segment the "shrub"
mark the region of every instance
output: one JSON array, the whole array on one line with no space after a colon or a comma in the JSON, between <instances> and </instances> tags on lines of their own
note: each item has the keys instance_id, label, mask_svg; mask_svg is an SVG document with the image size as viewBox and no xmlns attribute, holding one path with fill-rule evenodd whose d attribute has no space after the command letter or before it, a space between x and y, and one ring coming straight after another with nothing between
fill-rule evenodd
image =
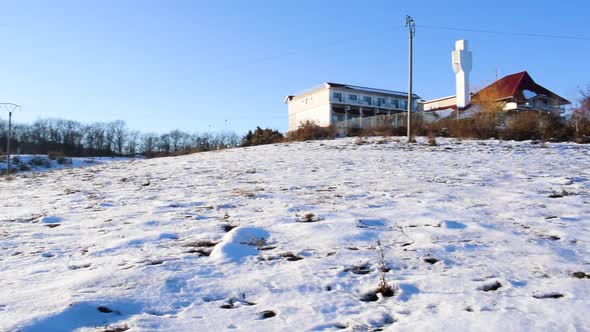
<instances>
[{"instance_id":1,"label":"shrub","mask_svg":"<svg viewBox=\"0 0 590 332\"><path fill-rule=\"evenodd\" d=\"M296 130L289 132L287 138L290 141L306 141L311 140L334 139L336 136L336 128L332 126L326 127L322 127L312 122L308 121L301 124L299 128Z\"/></svg>"},{"instance_id":2,"label":"shrub","mask_svg":"<svg viewBox=\"0 0 590 332\"><path fill-rule=\"evenodd\" d=\"M541 123L540 134L543 141L568 141L575 137L575 132L573 127L569 126L565 119L558 115L550 114L545 114L542 119Z\"/></svg>"},{"instance_id":3,"label":"shrub","mask_svg":"<svg viewBox=\"0 0 590 332\"><path fill-rule=\"evenodd\" d=\"M498 111L489 111L485 112L480 112L475 115L473 122L472 135L477 138L483 139L487 139L498 136L498 125L502 120Z\"/></svg>"},{"instance_id":4,"label":"shrub","mask_svg":"<svg viewBox=\"0 0 590 332\"><path fill-rule=\"evenodd\" d=\"M572 128L574 137L577 142L582 143L590 143L590 118L586 118L574 117L571 122L572 122L570 127Z\"/></svg>"},{"instance_id":5,"label":"shrub","mask_svg":"<svg viewBox=\"0 0 590 332\"><path fill-rule=\"evenodd\" d=\"M394 116L385 117L386 121L378 126L368 128L361 130L361 136L407 136L407 118L405 114L401 114L401 118L397 120L398 124L397 126L393 124ZM425 122L421 113L413 112L411 119L412 132L411 134L412 138L418 135L425 135L428 131L428 127Z\"/></svg>"},{"instance_id":6,"label":"shrub","mask_svg":"<svg viewBox=\"0 0 590 332\"><path fill-rule=\"evenodd\" d=\"M148 158L160 158L169 156L169 153L163 152L159 152L157 153L151 157Z\"/></svg>"},{"instance_id":7,"label":"shrub","mask_svg":"<svg viewBox=\"0 0 590 332\"><path fill-rule=\"evenodd\" d=\"M268 128L264 129L257 127L254 132L250 131L242 138L241 146L254 146L259 145L279 143L283 141L284 139L283 135L279 131Z\"/></svg>"},{"instance_id":8,"label":"shrub","mask_svg":"<svg viewBox=\"0 0 590 332\"><path fill-rule=\"evenodd\" d=\"M453 119L443 119L432 124L433 132L438 134L442 136L449 137L475 138L474 131L473 132L474 123L473 119L461 119L457 120Z\"/></svg>"},{"instance_id":9,"label":"shrub","mask_svg":"<svg viewBox=\"0 0 590 332\"><path fill-rule=\"evenodd\" d=\"M59 157L58 156L56 160L59 165L71 165L72 163L72 162L71 158L67 158L62 156Z\"/></svg>"},{"instance_id":10,"label":"shrub","mask_svg":"<svg viewBox=\"0 0 590 332\"><path fill-rule=\"evenodd\" d=\"M574 111L571 118L571 126L573 129L573 133L575 141L579 143L590 143L590 86L586 91L582 90L580 92L580 97L578 101L579 105Z\"/></svg>"},{"instance_id":11,"label":"shrub","mask_svg":"<svg viewBox=\"0 0 590 332\"><path fill-rule=\"evenodd\" d=\"M506 128L503 130L501 135L502 139L511 140L518 140L516 141L539 139L541 138L540 130L541 118L539 114L535 112L527 112L518 113L506 120Z\"/></svg>"},{"instance_id":12,"label":"shrub","mask_svg":"<svg viewBox=\"0 0 590 332\"><path fill-rule=\"evenodd\" d=\"M351 136L360 136L364 137L377 136L390 136L394 135L394 129L396 129L391 126L384 125L370 128L363 128L363 129L351 132Z\"/></svg>"},{"instance_id":13,"label":"shrub","mask_svg":"<svg viewBox=\"0 0 590 332\"><path fill-rule=\"evenodd\" d=\"M50 162L48 159L38 156L34 156L28 163L34 166L50 168Z\"/></svg>"},{"instance_id":14,"label":"shrub","mask_svg":"<svg viewBox=\"0 0 590 332\"><path fill-rule=\"evenodd\" d=\"M590 144L590 135L576 135L575 139L573 140L577 143L584 144Z\"/></svg>"},{"instance_id":15,"label":"shrub","mask_svg":"<svg viewBox=\"0 0 590 332\"><path fill-rule=\"evenodd\" d=\"M488 139L493 137L497 137L498 133L497 125L499 121L498 113L494 112L478 112L472 118L454 119L450 119L450 118L437 121L430 126L430 130L437 135L446 137L450 136L452 137L469 138Z\"/></svg>"},{"instance_id":16,"label":"shrub","mask_svg":"<svg viewBox=\"0 0 590 332\"><path fill-rule=\"evenodd\" d=\"M18 170L22 172L30 171L32 169L25 163L20 163L18 166Z\"/></svg>"},{"instance_id":17,"label":"shrub","mask_svg":"<svg viewBox=\"0 0 590 332\"><path fill-rule=\"evenodd\" d=\"M374 127L365 128L361 129L353 129L349 130L349 136L361 136L365 137L376 136L383 136L387 137L392 136L402 136L406 135L407 131L406 126L394 126L389 123L384 123Z\"/></svg>"},{"instance_id":18,"label":"shrub","mask_svg":"<svg viewBox=\"0 0 590 332\"><path fill-rule=\"evenodd\" d=\"M48 151L48 158L51 160L55 160L60 157L65 157L65 155L64 153L60 151L58 152L54 151L50 151L49 153Z\"/></svg>"},{"instance_id":19,"label":"shrub","mask_svg":"<svg viewBox=\"0 0 590 332\"><path fill-rule=\"evenodd\" d=\"M428 145L432 146L436 146L438 145L436 141L436 139L432 130L430 131L429 131L427 136L428 140Z\"/></svg>"}]
</instances>

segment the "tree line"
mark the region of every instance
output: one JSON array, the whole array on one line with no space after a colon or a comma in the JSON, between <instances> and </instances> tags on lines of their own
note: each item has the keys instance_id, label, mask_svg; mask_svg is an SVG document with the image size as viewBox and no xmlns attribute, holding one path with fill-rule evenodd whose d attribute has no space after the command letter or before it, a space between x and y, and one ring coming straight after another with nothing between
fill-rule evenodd
<instances>
[{"instance_id":1,"label":"tree line","mask_svg":"<svg viewBox=\"0 0 590 332\"><path fill-rule=\"evenodd\" d=\"M257 128L240 138L235 132L199 133L191 133L175 130L163 134L143 133L128 128L124 121L100 122L85 124L77 121L61 119L39 119L30 124L14 124L11 137L11 153L32 154L54 154L66 156L131 156L139 154L149 157L173 155L215 150L240 146L250 146L283 142L333 138L337 136L336 127L320 127L312 123L305 124L285 136L277 130ZM414 132L418 135L430 135L477 138L526 139L542 139L590 143L590 88L581 91L577 104L569 116L556 116L534 112L528 112L515 116L500 131L498 119L504 116L496 109L497 105L481 105L484 111L472 117L458 121L454 119L443 119L430 124L421 123L418 113L414 122ZM405 135L406 128L388 126L348 131L349 136L380 136ZM0 152L6 152L8 122L0 118Z\"/></svg>"},{"instance_id":2,"label":"tree line","mask_svg":"<svg viewBox=\"0 0 590 332\"><path fill-rule=\"evenodd\" d=\"M11 142L11 153L32 154L48 154L52 153L67 156L131 156L139 154L151 157L214 150L238 146L241 140L239 136L232 132L202 133L188 133L177 129L164 134L150 133L144 133L128 128L124 121L100 122L85 124L74 120L56 119L39 119L30 124L17 123L12 125ZM0 143L2 147L0 151L6 152L6 145L8 134L8 124L6 120L0 119Z\"/></svg>"}]
</instances>

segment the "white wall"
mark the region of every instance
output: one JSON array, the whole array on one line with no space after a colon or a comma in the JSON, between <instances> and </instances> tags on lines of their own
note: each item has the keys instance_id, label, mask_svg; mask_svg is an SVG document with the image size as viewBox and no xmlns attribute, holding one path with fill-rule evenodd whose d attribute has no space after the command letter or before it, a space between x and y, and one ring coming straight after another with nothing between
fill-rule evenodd
<instances>
[{"instance_id":1,"label":"white wall","mask_svg":"<svg viewBox=\"0 0 590 332\"><path fill-rule=\"evenodd\" d=\"M466 107L470 103L469 84L469 75L472 68L472 52L468 48L468 42L465 40L457 40L455 44L455 49L452 53L452 66L456 76L456 101L457 107L462 108Z\"/></svg>"},{"instance_id":2,"label":"white wall","mask_svg":"<svg viewBox=\"0 0 590 332\"><path fill-rule=\"evenodd\" d=\"M394 110L403 110L407 107L403 106L407 101L407 97L399 96L391 96L367 92L357 91L352 91L335 87L331 88L325 83L323 88L307 93L293 97L288 103L289 125L289 131L295 130L303 123L307 121L313 122L320 126L328 126L332 125L332 112L331 105L333 92L338 92L342 93L343 101L345 104L354 105L369 109ZM371 105L367 105L362 102L364 96L372 97L372 101ZM356 95L358 99L356 103L350 101L348 96L352 94ZM385 104L378 107L377 101L380 97L385 99ZM413 98L413 109L417 109L417 98ZM397 106L393 107L392 100L397 100ZM339 105L344 104L340 101Z\"/></svg>"},{"instance_id":3,"label":"white wall","mask_svg":"<svg viewBox=\"0 0 590 332\"><path fill-rule=\"evenodd\" d=\"M331 110L329 97L330 89L326 88L310 94L295 97L295 98L288 103L289 125L289 131L296 130L300 125L302 123L309 121L313 122L320 126L330 126Z\"/></svg>"},{"instance_id":4,"label":"white wall","mask_svg":"<svg viewBox=\"0 0 590 332\"><path fill-rule=\"evenodd\" d=\"M456 105L456 97L452 96L454 97L449 97L447 98L428 101L425 101L422 105L422 110L427 111L434 109L441 108L450 107Z\"/></svg>"}]
</instances>

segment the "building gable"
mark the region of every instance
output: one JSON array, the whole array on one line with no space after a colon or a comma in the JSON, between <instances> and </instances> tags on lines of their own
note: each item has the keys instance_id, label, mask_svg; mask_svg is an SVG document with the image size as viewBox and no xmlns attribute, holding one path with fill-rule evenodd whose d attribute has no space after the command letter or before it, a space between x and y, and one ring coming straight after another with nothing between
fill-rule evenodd
<instances>
[{"instance_id":1,"label":"building gable","mask_svg":"<svg viewBox=\"0 0 590 332\"><path fill-rule=\"evenodd\" d=\"M562 97L536 83L526 71L508 75L500 79L477 92L472 98L476 101L495 101L509 99L516 102L523 102L531 98L531 95L544 95L559 102L561 104L570 104L569 101Z\"/></svg>"}]
</instances>

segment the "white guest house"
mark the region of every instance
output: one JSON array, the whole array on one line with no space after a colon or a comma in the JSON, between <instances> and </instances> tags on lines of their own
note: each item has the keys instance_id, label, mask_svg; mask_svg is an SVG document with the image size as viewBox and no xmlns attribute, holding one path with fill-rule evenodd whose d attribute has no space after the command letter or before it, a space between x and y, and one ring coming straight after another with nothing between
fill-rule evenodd
<instances>
[{"instance_id":1,"label":"white guest house","mask_svg":"<svg viewBox=\"0 0 590 332\"><path fill-rule=\"evenodd\" d=\"M393 115L407 112L407 106L408 94L403 92L326 82L322 85L297 95L291 95L284 98L288 106L289 122L289 131L295 130L303 123L309 121L321 126L329 126L333 125L339 128L363 128L373 126L380 119L394 119ZM419 97L415 93L412 97L412 110L415 111Z\"/></svg>"}]
</instances>

